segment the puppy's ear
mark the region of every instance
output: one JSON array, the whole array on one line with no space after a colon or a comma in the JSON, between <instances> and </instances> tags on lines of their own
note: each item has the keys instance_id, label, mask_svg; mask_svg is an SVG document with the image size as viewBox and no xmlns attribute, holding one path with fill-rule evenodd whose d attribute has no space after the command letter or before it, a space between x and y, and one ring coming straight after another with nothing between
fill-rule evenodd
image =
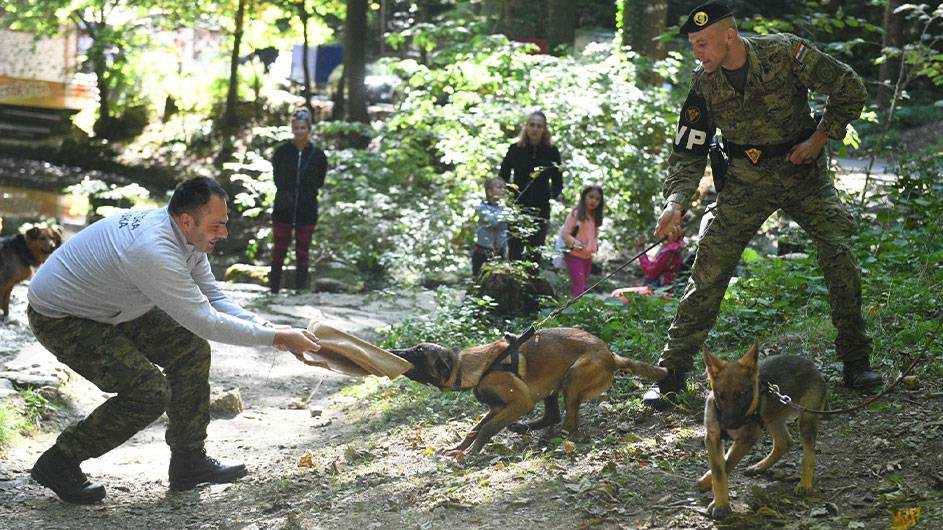
<instances>
[{"instance_id":1,"label":"puppy's ear","mask_svg":"<svg viewBox=\"0 0 943 530\"><path fill-rule=\"evenodd\" d=\"M756 368L758 360L758 344L755 340L751 347L746 353L738 362L740 365L752 370Z\"/></svg>"},{"instance_id":2,"label":"puppy's ear","mask_svg":"<svg viewBox=\"0 0 943 530\"><path fill-rule=\"evenodd\" d=\"M712 388L716 379L727 363L727 362L712 355L705 345L702 349L703 357L707 375Z\"/></svg>"}]
</instances>

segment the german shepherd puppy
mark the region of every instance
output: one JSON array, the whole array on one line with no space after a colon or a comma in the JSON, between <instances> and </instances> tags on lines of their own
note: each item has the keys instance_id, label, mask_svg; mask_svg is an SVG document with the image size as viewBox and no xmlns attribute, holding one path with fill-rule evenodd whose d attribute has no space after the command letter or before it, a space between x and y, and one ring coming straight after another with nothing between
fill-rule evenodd
<instances>
[{"instance_id":1,"label":"german shepherd puppy","mask_svg":"<svg viewBox=\"0 0 943 530\"><path fill-rule=\"evenodd\" d=\"M755 342L748 352L738 361L725 361L713 356L705 347L703 354L707 375L712 389L706 400L704 418L706 432L705 439L710 468L697 482L700 491L713 490L713 500L708 507L708 514L715 518L722 518L730 514L728 491L728 474L756 442L764 426L769 432L773 443L772 450L764 459L747 469L748 474L763 472L779 460L792 444L787 423L798 416L803 449L801 480L795 490L799 495L812 492L815 461L814 447L819 423L819 415L808 412L800 412L794 408L783 404L766 390L766 382L777 385L781 393L791 397L793 402L810 409L823 409L827 400L827 386L821 374L810 360L796 356L779 355L766 358L758 363L758 348ZM729 435L734 443L724 455L723 434Z\"/></svg>"},{"instance_id":2,"label":"german shepherd puppy","mask_svg":"<svg viewBox=\"0 0 943 530\"><path fill-rule=\"evenodd\" d=\"M0 237L0 308L3 312L4 318L8 317L12 289L18 283L29 279L32 275L32 267L37 267L44 263L50 254L61 245L61 234L57 229L42 227L33 227L23 234Z\"/></svg>"},{"instance_id":3,"label":"german shepherd puppy","mask_svg":"<svg viewBox=\"0 0 943 530\"><path fill-rule=\"evenodd\" d=\"M488 412L457 446L448 451L449 455L476 454L497 433L506 427L519 433L555 425L561 420L558 396L562 393L567 408L562 430L572 436L578 432L579 404L598 396L609 388L614 379L615 369L626 370L655 381L662 379L667 374L665 369L622 357L611 352L604 341L585 331L573 328L551 328L538 331L531 339L519 347L519 360L515 369L507 358L493 370L491 364L507 347L513 336L484 345L465 349L450 349L434 344L424 343L407 350L390 350L416 366L403 375L418 382L431 385L443 390L473 390L475 397L490 408ZM513 422L532 411L539 400L544 400L544 415L540 420L527 424Z\"/></svg>"}]
</instances>

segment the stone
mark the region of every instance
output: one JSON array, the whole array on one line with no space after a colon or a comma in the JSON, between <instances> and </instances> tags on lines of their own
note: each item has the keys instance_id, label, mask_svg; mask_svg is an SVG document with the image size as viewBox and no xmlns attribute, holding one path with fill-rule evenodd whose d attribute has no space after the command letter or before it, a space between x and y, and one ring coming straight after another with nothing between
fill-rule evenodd
<instances>
[{"instance_id":1,"label":"stone","mask_svg":"<svg viewBox=\"0 0 943 530\"><path fill-rule=\"evenodd\" d=\"M239 389L223 390L213 389L211 392L209 410L211 418L217 418L230 419L236 416L244 410L244 406L241 397Z\"/></svg>"},{"instance_id":2,"label":"stone","mask_svg":"<svg viewBox=\"0 0 943 530\"><path fill-rule=\"evenodd\" d=\"M478 280L476 292L479 296L488 296L496 302L495 312L500 315L507 316L519 316L531 314L539 308L539 296L554 296L553 290L549 283L534 272L527 270L525 262L512 263L500 262L491 262L484 265Z\"/></svg>"},{"instance_id":3,"label":"stone","mask_svg":"<svg viewBox=\"0 0 943 530\"><path fill-rule=\"evenodd\" d=\"M30 387L38 389L45 386L51 386L55 387L59 386L60 382L56 376L50 375L37 375L13 371L0 372L0 379L6 379L12 381L16 388L22 388Z\"/></svg>"}]
</instances>

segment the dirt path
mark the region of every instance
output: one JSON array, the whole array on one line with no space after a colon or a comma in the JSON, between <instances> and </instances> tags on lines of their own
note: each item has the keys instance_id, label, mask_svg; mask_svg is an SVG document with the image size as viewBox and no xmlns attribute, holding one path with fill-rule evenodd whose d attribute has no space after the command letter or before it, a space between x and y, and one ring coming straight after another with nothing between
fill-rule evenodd
<instances>
[{"instance_id":1,"label":"dirt path","mask_svg":"<svg viewBox=\"0 0 943 530\"><path fill-rule=\"evenodd\" d=\"M479 457L460 463L441 452L457 442L483 411L468 393L430 400L433 391L398 381L354 380L301 365L290 356L266 350L214 344L213 388L239 390L247 410L232 419L216 419L210 424L208 447L213 456L247 463L251 475L232 485L202 487L191 492L171 493L167 490L168 455L161 420L103 457L84 463L83 470L109 490L104 503L92 506L70 506L27 478L30 466L59 432L55 427L30 437L0 456L0 527L7 529L141 528L244 529L395 529L718 528L851 529L889 528L893 513L920 508L918 528L943 528L943 393L939 381L923 381L914 388L901 390L856 416L838 416L824 423L819 441L815 494L805 499L791 493L798 476L799 448L795 448L765 476L747 478L738 467L730 486L736 515L719 524L704 516L711 495L696 492L693 483L706 467L701 416L704 388L699 387L687 409L653 415L639 404L640 384L623 375L601 400L583 406L584 441L569 444L555 433L520 436L501 432ZM436 304L429 292L414 297L313 294L280 298L265 306L272 320L299 326L316 316L373 341L374 329ZM22 316L0 325L0 364L48 378L70 373L25 336ZM64 424L102 402L103 395L74 373L62 389L76 409L55 411L50 418ZM841 388L830 357L815 360L829 372L832 407L844 407L863 398ZM261 290L241 286L231 293L243 303L257 303ZM14 293L13 315L23 315L25 290L21 284ZM758 460L770 448L766 439L748 456L744 465Z\"/></svg>"},{"instance_id":2,"label":"dirt path","mask_svg":"<svg viewBox=\"0 0 943 530\"><path fill-rule=\"evenodd\" d=\"M41 433L19 444L0 460L0 519L4 528L303 528L307 529L432 528L888 528L892 512L921 507L920 528L943 527L943 395L937 383L896 393L860 415L836 417L824 423L818 447L816 494L800 499L791 492L798 475L799 449L795 449L767 475L752 478L734 471L731 488L736 516L718 525L703 514L711 495L695 492L693 481L705 468L700 409L703 397L694 398L688 409L653 416L638 403L641 386L623 376L602 400L583 406L586 440L571 445L554 433L519 436L502 432L480 457L461 463L440 454L457 441L483 410L467 393L430 401L430 389L372 378L358 381L302 366L290 356L265 350L215 344L212 381L215 388L238 388L247 409L235 418L211 422L208 445L212 455L247 463L251 475L237 483L174 494L167 490L168 451L162 439L164 424L160 420L123 446L83 465L86 472L109 489L105 503L92 506L70 506L28 479L29 468L58 432ZM300 325L318 309L331 319L368 326L416 311L414 307L435 304L430 295L402 300L316 294L282 299L271 307L274 320ZM101 392L77 377L63 387L81 414L102 400ZM23 349L15 361L40 371L56 363L35 343ZM833 407L855 402L861 398L838 387L836 374L830 374ZM232 294L248 303L259 291L239 289ZM747 459L754 462L769 449L765 440Z\"/></svg>"}]
</instances>

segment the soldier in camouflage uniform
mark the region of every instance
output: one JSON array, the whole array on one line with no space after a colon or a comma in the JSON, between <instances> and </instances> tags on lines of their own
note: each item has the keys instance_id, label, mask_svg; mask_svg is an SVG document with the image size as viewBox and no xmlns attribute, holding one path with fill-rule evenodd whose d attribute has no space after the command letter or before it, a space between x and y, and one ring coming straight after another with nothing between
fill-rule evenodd
<instances>
[{"instance_id":1,"label":"soldier in camouflage uniform","mask_svg":"<svg viewBox=\"0 0 943 530\"><path fill-rule=\"evenodd\" d=\"M861 282L850 239L856 225L832 187L823 147L829 139L843 139L846 125L858 116L866 99L866 87L850 67L823 53L804 40L791 34L746 37L739 35L730 9L716 1L695 8L682 28L702 66L695 73L682 111L663 190L667 203L657 223L656 236L674 241L683 236L681 221L684 208L690 204L704 170L710 141L718 128L731 161L724 182L717 182L719 193L714 218L701 239L690 279L668 332L668 341L658 364L668 368L670 376L646 393L643 401L657 410L669 406L664 394L681 391L695 355L715 321L725 290L746 245L764 222L775 210L782 209L811 236L818 250L818 261L828 288L832 322L837 329L836 350L844 365L845 384L859 389L882 383L881 375L870 368L869 357L872 348L861 313ZM817 124L808 105L808 90L829 96L823 114Z\"/></svg>"},{"instance_id":2,"label":"soldier in camouflage uniform","mask_svg":"<svg viewBox=\"0 0 943 530\"><path fill-rule=\"evenodd\" d=\"M67 428L33 466L30 476L68 502L94 503L106 496L104 486L90 482L79 467L82 461L102 455L124 442L166 412L168 419L165 439L171 450L169 479L171 490L191 489L201 482L229 483L247 474L243 464L227 465L207 456L204 447L208 426L210 351L209 340L252 346L270 346L300 355L319 349L315 336L305 329L277 328L229 300L216 285L206 254L228 235L226 193L213 179L195 178L178 185L167 208L148 211L133 211L101 220L81 231L53 253L29 285L27 316L37 340L64 363L104 391L115 394L84 419Z\"/></svg>"}]
</instances>

